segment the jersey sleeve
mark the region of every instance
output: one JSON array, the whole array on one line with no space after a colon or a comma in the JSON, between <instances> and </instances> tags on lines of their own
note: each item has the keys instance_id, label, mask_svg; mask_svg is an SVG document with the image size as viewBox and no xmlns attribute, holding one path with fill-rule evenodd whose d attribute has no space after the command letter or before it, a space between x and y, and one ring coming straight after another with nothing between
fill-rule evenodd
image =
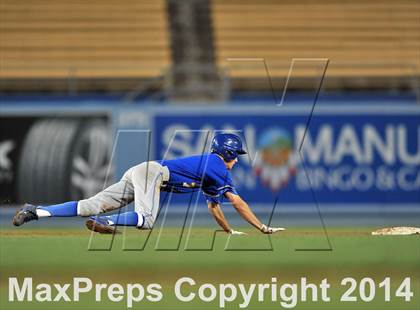
<instances>
[{"instance_id":1,"label":"jersey sleeve","mask_svg":"<svg viewBox=\"0 0 420 310\"><path fill-rule=\"evenodd\" d=\"M209 177L210 179L208 182L210 185L203 188L203 193L206 198L208 204L210 202L220 204L226 192L231 192L238 195L237 190L235 189L231 175L229 171L225 169L224 173L220 173L216 172L211 173Z\"/></svg>"}]
</instances>

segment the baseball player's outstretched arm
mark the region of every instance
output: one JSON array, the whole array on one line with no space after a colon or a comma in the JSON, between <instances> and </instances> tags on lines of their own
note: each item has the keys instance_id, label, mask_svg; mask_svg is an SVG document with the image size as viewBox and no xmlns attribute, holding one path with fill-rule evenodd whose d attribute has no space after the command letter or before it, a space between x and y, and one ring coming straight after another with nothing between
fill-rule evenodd
<instances>
[{"instance_id":1,"label":"baseball player's outstretched arm","mask_svg":"<svg viewBox=\"0 0 420 310\"><path fill-rule=\"evenodd\" d=\"M230 192L225 193L226 198L230 201L235 209L246 221L259 230L263 233L268 234L272 234L272 233L285 230L284 228L277 228L269 227L262 223L256 216L245 201L238 195L234 194Z\"/></svg>"},{"instance_id":2,"label":"baseball player's outstretched arm","mask_svg":"<svg viewBox=\"0 0 420 310\"><path fill-rule=\"evenodd\" d=\"M225 193L226 198L230 201L237 212L249 223L256 228L260 230L263 224L261 222L256 216L245 201L238 195L236 195L230 192L226 192L228 193Z\"/></svg>"},{"instance_id":3,"label":"baseball player's outstretched arm","mask_svg":"<svg viewBox=\"0 0 420 310\"><path fill-rule=\"evenodd\" d=\"M222 227L224 231L229 233L231 230L231 229L220 207L220 204L209 202L208 204L208 208L210 212L213 216L218 224Z\"/></svg>"}]
</instances>

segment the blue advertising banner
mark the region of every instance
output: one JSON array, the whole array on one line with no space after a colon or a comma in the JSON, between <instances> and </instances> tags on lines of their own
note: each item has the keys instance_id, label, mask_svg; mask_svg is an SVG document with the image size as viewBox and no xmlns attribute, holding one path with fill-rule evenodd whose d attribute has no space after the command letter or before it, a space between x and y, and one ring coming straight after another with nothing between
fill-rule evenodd
<instances>
[{"instance_id":1,"label":"blue advertising banner","mask_svg":"<svg viewBox=\"0 0 420 310\"><path fill-rule=\"evenodd\" d=\"M316 111L311 120L307 132L308 109L277 109L265 110L258 108L200 109L156 112L153 119L154 126L154 153L156 158L171 158L201 153L208 150L208 145L215 130L227 130L239 133L245 141L249 155L242 156L232 172L238 192L248 201L254 203L273 203L277 197L280 202L298 204L313 203L315 199L320 203L350 203L354 204L379 203L389 203L420 204L420 109L416 107L408 109L402 108L361 107L347 106L345 107L323 108Z\"/></svg>"}]
</instances>

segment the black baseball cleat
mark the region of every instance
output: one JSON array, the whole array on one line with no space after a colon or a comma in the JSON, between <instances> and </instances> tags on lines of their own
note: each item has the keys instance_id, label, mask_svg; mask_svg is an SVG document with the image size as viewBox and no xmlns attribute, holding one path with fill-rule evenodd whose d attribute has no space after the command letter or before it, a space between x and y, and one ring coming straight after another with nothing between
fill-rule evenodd
<instances>
[{"instance_id":1,"label":"black baseball cleat","mask_svg":"<svg viewBox=\"0 0 420 310\"><path fill-rule=\"evenodd\" d=\"M85 224L88 229L92 231L97 232L101 234L111 234L118 233L115 226L109 224L107 219L103 217L92 217L88 220L87 220Z\"/></svg>"},{"instance_id":2,"label":"black baseball cleat","mask_svg":"<svg viewBox=\"0 0 420 310\"><path fill-rule=\"evenodd\" d=\"M13 225L18 226L20 226L27 222L34 220L38 220L38 216L36 212L36 206L29 204L24 204L24 206L18 211L17 212L13 218Z\"/></svg>"}]
</instances>

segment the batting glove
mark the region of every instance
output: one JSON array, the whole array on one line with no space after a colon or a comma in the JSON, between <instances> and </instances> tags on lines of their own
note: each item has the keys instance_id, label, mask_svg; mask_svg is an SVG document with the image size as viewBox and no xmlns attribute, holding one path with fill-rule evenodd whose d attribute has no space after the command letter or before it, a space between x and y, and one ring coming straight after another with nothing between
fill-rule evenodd
<instances>
[{"instance_id":1,"label":"batting glove","mask_svg":"<svg viewBox=\"0 0 420 310\"><path fill-rule=\"evenodd\" d=\"M232 235L246 235L246 233L238 231L236 231L232 229L228 232L228 233Z\"/></svg>"},{"instance_id":2,"label":"batting glove","mask_svg":"<svg viewBox=\"0 0 420 310\"><path fill-rule=\"evenodd\" d=\"M280 231L284 231L285 229L286 228L277 227L279 228L269 227L264 224L263 224L260 229L261 232L265 234L272 234Z\"/></svg>"}]
</instances>

